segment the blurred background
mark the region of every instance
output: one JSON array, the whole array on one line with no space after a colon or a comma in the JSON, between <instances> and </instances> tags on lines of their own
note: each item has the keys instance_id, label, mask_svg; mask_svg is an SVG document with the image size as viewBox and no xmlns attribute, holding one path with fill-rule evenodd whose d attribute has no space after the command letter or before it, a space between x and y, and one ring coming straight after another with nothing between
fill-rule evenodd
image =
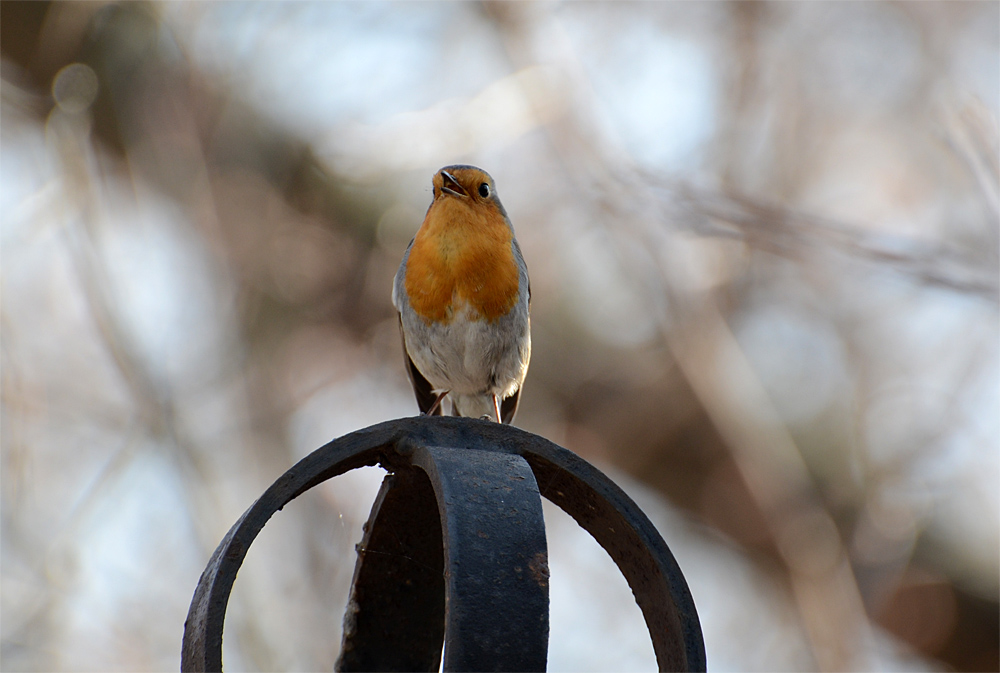
<instances>
[{"instance_id":1,"label":"blurred background","mask_svg":"<svg viewBox=\"0 0 1000 673\"><path fill-rule=\"evenodd\" d=\"M533 355L517 423L595 462L632 495L658 526L688 577L705 632L710 670L998 670L1000 546L1000 322L1000 178L997 122L1000 105L1000 4L995 2L607 3L58 3L1 3L2 415L2 662L3 670L177 670L184 617L200 573L224 533L267 486L295 462L337 435L417 411L404 370L389 285L429 203L431 175L449 163L473 163L493 174L532 273ZM358 540L383 472L369 467L333 480L290 504L271 521L248 555L229 607L224 653L227 670L332 670ZM547 506L552 578L551 670L652 670L656 664L640 613L610 558L560 510Z\"/></svg>"}]
</instances>

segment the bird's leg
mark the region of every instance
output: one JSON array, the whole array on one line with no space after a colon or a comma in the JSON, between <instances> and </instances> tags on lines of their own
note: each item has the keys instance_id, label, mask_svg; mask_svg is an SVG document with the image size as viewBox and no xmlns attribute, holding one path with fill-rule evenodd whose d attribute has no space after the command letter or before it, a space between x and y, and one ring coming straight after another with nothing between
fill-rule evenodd
<instances>
[{"instance_id":1,"label":"bird's leg","mask_svg":"<svg viewBox=\"0 0 1000 673\"><path fill-rule=\"evenodd\" d=\"M492 397L496 414L496 419L498 423L501 423L500 411L499 400L495 393Z\"/></svg>"},{"instance_id":2,"label":"bird's leg","mask_svg":"<svg viewBox=\"0 0 1000 673\"><path fill-rule=\"evenodd\" d=\"M445 391L439 394L438 394L434 402L425 415L430 416L434 414L434 413L440 405L443 399L448 393L450 391Z\"/></svg>"}]
</instances>

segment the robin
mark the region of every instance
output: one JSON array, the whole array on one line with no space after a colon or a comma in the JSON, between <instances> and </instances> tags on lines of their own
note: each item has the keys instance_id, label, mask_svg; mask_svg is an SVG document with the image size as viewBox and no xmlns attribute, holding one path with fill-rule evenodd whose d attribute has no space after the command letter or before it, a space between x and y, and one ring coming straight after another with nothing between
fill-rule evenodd
<instances>
[{"instance_id":1,"label":"robin","mask_svg":"<svg viewBox=\"0 0 1000 673\"><path fill-rule=\"evenodd\" d=\"M507 424L513 421L530 358L530 289L527 269L509 219L498 197L492 177L480 168L463 164L444 167L433 178L433 199L422 224L407 249L393 281L392 302L399 312L405 364L422 414L441 415L443 397L450 396L453 415L490 418Z\"/></svg>"}]
</instances>

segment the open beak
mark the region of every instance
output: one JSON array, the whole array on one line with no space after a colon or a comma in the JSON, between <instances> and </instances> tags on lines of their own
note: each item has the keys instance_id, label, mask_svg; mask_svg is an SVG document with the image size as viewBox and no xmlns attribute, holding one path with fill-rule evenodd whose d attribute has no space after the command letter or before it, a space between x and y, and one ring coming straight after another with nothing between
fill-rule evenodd
<instances>
[{"instance_id":1,"label":"open beak","mask_svg":"<svg viewBox=\"0 0 1000 673\"><path fill-rule=\"evenodd\" d=\"M443 170L441 172L443 180L442 187L442 191L457 197L467 197L468 195L464 188L458 183L454 176Z\"/></svg>"}]
</instances>

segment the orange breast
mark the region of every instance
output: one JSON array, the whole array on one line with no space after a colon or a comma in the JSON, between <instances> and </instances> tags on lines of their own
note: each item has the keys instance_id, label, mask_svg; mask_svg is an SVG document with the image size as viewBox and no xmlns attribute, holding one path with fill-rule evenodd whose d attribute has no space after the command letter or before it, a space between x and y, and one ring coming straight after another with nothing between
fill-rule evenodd
<instances>
[{"instance_id":1,"label":"orange breast","mask_svg":"<svg viewBox=\"0 0 1000 673\"><path fill-rule=\"evenodd\" d=\"M508 313L516 303L519 283L517 266L512 251L512 234L502 215L491 205L462 203L457 198L443 197L433 203L415 239L409 255L405 277L405 288L412 308L426 320L448 323L456 309L467 304L486 320L493 321Z\"/></svg>"}]
</instances>

